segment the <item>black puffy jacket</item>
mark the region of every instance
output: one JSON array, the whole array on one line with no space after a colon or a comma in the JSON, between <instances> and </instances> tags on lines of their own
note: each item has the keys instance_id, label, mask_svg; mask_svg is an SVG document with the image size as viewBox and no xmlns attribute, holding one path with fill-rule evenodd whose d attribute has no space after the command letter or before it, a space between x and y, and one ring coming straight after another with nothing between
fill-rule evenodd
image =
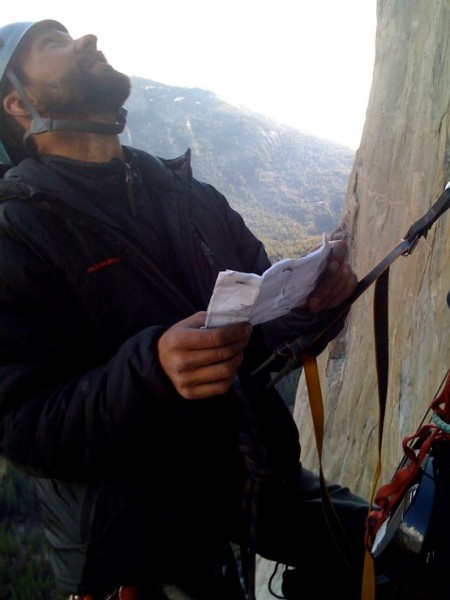
<instances>
[{"instance_id":1,"label":"black puffy jacket","mask_svg":"<svg viewBox=\"0 0 450 600\"><path fill-rule=\"evenodd\" d=\"M155 158L141 151L125 148L128 164L116 160L102 166L55 158L28 159L9 172L0 187L0 452L11 461L27 468L36 477L57 584L61 591L81 594L152 578L161 581L187 569L201 572L213 567L214 549L228 536L239 506L245 467L238 445L239 432L246 428L246 414L232 389L223 396L189 403L180 397L163 372L157 360L156 343L165 328L199 310L205 310L218 272L224 269L261 273L270 265L263 247L220 193L210 186L192 178L188 154L172 161ZM276 390L265 390L269 375L249 376L271 351L263 342L263 326L255 327L239 377L258 420L260 438L265 447L266 461L275 478L296 477L300 454L296 426ZM304 333L317 329L317 319L304 319Z\"/></svg>"}]
</instances>

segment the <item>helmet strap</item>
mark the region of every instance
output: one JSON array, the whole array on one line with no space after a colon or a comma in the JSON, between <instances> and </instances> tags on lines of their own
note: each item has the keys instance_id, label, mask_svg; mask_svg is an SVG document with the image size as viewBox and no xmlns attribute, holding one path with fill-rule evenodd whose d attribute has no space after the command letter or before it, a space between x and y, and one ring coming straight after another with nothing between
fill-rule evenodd
<instances>
[{"instance_id":1,"label":"helmet strap","mask_svg":"<svg viewBox=\"0 0 450 600\"><path fill-rule=\"evenodd\" d=\"M21 99L32 118L31 127L24 133L23 140L26 147L30 136L53 131L65 131L80 132L109 135L118 135L123 131L126 123L127 110L123 107L119 110L117 118L114 123L109 123L47 118L41 117L27 95L21 83L13 71L9 68L7 75L11 83L19 94Z\"/></svg>"}]
</instances>

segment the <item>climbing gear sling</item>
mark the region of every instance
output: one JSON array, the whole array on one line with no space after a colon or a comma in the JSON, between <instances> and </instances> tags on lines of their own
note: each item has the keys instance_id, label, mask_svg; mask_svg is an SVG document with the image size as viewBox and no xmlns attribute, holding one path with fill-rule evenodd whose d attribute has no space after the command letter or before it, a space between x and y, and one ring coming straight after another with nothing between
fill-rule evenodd
<instances>
[{"instance_id":1,"label":"climbing gear sling","mask_svg":"<svg viewBox=\"0 0 450 600\"><path fill-rule=\"evenodd\" d=\"M448 565L450 554L449 538L450 532L450 520L447 515L450 498L450 368L429 408L433 413L429 423L422 422L415 433L404 438L402 443L405 456L390 482L380 487L373 500L378 508L368 514L366 533L366 546L375 558L381 558L387 575L398 589L413 591L425 595L442 591L447 595Z\"/></svg>"}]
</instances>

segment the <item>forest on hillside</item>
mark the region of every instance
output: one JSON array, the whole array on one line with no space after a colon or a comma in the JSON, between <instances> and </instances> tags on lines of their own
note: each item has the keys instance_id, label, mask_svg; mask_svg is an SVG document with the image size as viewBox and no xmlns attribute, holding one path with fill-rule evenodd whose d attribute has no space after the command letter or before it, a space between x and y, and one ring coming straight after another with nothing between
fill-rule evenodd
<instances>
[{"instance_id":1,"label":"forest on hillside","mask_svg":"<svg viewBox=\"0 0 450 600\"><path fill-rule=\"evenodd\" d=\"M159 157L172 159L190 150L194 177L216 187L242 216L258 238L262 240L272 261L300 255L317 243L323 233L328 233L337 227L355 154L352 150L275 122L267 117L226 103L212 93L202 89L173 87L150 80L134 77L131 97L127 103L128 113L127 127L122 137L124 143L141 148Z\"/></svg>"},{"instance_id":2,"label":"forest on hillside","mask_svg":"<svg viewBox=\"0 0 450 600\"><path fill-rule=\"evenodd\" d=\"M3 475L0 482L0 513L1 517L0 526L0 600L62 600L55 591L54 581L47 556L41 518L33 483L24 475L6 463L3 466Z\"/></svg>"}]
</instances>

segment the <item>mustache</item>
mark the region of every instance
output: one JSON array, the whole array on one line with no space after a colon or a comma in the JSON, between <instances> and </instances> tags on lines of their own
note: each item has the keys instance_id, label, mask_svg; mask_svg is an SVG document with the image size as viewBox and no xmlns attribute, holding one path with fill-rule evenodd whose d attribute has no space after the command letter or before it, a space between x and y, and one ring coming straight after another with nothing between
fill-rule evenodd
<instances>
[{"instance_id":1,"label":"mustache","mask_svg":"<svg viewBox=\"0 0 450 600\"><path fill-rule=\"evenodd\" d=\"M90 68L94 64L98 62L109 64L105 56L102 51L98 50L89 50L82 54L79 58L77 62L79 67L84 68Z\"/></svg>"}]
</instances>

